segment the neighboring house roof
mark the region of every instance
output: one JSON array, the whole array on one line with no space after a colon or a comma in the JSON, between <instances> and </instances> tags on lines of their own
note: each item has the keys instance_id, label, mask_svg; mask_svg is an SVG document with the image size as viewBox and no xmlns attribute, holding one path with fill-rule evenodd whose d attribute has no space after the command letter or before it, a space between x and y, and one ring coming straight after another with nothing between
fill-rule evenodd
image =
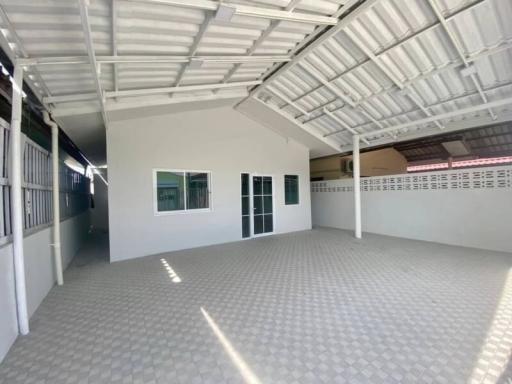
<instances>
[{"instance_id":1,"label":"neighboring house roof","mask_svg":"<svg viewBox=\"0 0 512 384\"><path fill-rule=\"evenodd\" d=\"M446 134L395 144L393 147L404 155L409 162L422 162L434 160L445 160L450 157L455 158L489 158L505 156L512 156L512 123L509 122ZM454 142L464 146L467 150L467 154L450 153L450 148L446 148L442 143L449 143Z\"/></svg>"}]
</instances>

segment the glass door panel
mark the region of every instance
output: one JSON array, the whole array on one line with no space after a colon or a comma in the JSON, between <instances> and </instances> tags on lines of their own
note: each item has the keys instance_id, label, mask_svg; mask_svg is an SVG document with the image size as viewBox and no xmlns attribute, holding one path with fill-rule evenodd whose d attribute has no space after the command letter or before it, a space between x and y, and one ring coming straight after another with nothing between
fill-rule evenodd
<instances>
[{"instance_id":1,"label":"glass door panel","mask_svg":"<svg viewBox=\"0 0 512 384\"><path fill-rule=\"evenodd\" d=\"M253 211L254 233L255 235L273 232L273 179L269 176L253 176Z\"/></svg>"},{"instance_id":2,"label":"glass door panel","mask_svg":"<svg viewBox=\"0 0 512 384\"><path fill-rule=\"evenodd\" d=\"M241 176L241 203L242 211L241 209L242 219L242 238L247 238L251 236L251 223L250 200L250 175L244 172Z\"/></svg>"}]
</instances>

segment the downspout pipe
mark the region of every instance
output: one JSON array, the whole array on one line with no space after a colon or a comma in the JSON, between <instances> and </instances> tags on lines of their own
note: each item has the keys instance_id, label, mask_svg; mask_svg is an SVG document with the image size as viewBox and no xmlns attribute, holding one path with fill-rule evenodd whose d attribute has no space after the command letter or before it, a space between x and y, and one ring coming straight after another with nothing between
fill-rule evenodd
<instances>
[{"instance_id":1,"label":"downspout pipe","mask_svg":"<svg viewBox=\"0 0 512 384\"><path fill-rule=\"evenodd\" d=\"M60 196L59 173L59 129L57 124L51 120L49 113L47 111L43 111L43 119L46 124L51 127L52 141L52 175L53 185L52 189L53 205L53 249L56 279L59 286L63 284L63 271L61 251L60 220Z\"/></svg>"},{"instance_id":2,"label":"downspout pipe","mask_svg":"<svg viewBox=\"0 0 512 384\"><path fill-rule=\"evenodd\" d=\"M27 335L29 332L29 319L27 307L26 281L25 274L23 238L23 216L22 193L22 180L21 161L22 157L21 138L23 67L17 63L14 70L12 92L12 111L10 133L10 159L11 165L10 169L11 189L12 241L14 265L16 300L18 324L20 335Z\"/></svg>"}]
</instances>

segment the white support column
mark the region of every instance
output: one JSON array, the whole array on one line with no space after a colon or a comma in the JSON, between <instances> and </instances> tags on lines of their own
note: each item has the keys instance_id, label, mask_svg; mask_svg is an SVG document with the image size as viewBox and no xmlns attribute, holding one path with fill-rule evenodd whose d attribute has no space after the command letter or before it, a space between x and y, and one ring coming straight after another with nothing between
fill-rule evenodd
<instances>
[{"instance_id":1,"label":"white support column","mask_svg":"<svg viewBox=\"0 0 512 384\"><path fill-rule=\"evenodd\" d=\"M12 86L13 90L12 99L12 109L10 146L11 160L11 196L12 228L15 281L18 324L20 334L25 335L29 333L29 322L27 306L23 242L23 220L21 160L22 156L21 139L22 94L23 76L23 69L21 65L16 65L13 76L14 80Z\"/></svg>"},{"instance_id":2,"label":"white support column","mask_svg":"<svg viewBox=\"0 0 512 384\"><path fill-rule=\"evenodd\" d=\"M63 272L61 252L60 229L60 198L59 169L59 160L58 127L55 123L51 128L52 134L52 160L53 182L53 209L54 233L53 240L54 254L56 266L57 284L59 285L63 285Z\"/></svg>"},{"instance_id":3,"label":"white support column","mask_svg":"<svg viewBox=\"0 0 512 384\"><path fill-rule=\"evenodd\" d=\"M360 182L360 153L359 148L360 140L359 135L353 135L353 165L354 195L355 233L355 237L359 239L362 237L361 224L361 205Z\"/></svg>"},{"instance_id":4,"label":"white support column","mask_svg":"<svg viewBox=\"0 0 512 384\"><path fill-rule=\"evenodd\" d=\"M53 208L53 243L55 267L56 279L58 285L63 285L63 270L61 253L60 218L60 193L59 170L59 144L58 140L59 136L58 125L50 119L48 112L43 111L44 122L51 127L52 139L52 168L53 184L52 188Z\"/></svg>"}]
</instances>

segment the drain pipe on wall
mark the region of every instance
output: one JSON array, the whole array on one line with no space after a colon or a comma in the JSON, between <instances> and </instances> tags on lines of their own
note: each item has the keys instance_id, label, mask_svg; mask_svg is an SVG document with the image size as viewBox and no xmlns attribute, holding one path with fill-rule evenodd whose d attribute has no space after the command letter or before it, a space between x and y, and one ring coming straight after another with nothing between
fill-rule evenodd
<instances>
[{"instance_id":1,"label":"drain pipe on wall","mask_svg":"<svg viewBox=\"0 0 512 384\"><path fill-rule=\"evenodd\" d=\"M56 276L58 285L63 285L63 272L61 250L60 227L60 197L59 174L59 129L57 124L51 120L48 112L43 110L43 118L45 123L51 127L52 141L52 165L53 185L52 189L53 205L53 243L55 267Z\"/></svg>"}]
</instances>

